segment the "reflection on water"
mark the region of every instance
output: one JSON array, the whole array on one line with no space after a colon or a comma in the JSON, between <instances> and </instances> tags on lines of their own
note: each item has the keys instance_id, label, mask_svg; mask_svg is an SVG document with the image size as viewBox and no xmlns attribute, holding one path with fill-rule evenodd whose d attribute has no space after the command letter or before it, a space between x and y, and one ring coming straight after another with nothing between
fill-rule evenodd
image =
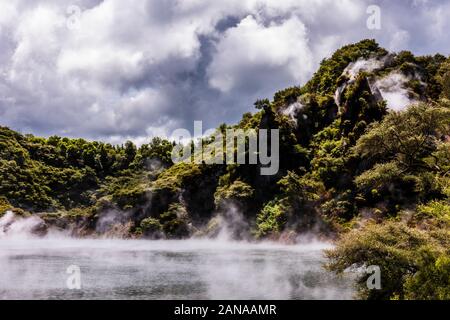
<instances>
[{"instance_id":1,"label":"reflection on water","mask_svg":"<svg viewBox=\"0 0 450 320\"><path fill-rule=\"evenodd\" d=\"M270 244L256 244L225 242L204 240L162 241L128 240L22 239L0 239L0 299L350 299L353 294L350 278L340 279L322 269L324 244L315 243L304 245L289 246ZM65 272L70 265L78 265L81 269L81 290L71 290L67 288L66 281L70 275Z\"/></svg>"}]
</instances>

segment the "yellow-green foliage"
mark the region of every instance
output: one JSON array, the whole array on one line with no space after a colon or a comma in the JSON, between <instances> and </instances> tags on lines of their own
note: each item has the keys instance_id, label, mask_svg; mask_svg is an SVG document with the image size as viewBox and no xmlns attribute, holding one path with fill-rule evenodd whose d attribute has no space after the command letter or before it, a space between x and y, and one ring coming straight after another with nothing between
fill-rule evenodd
<instances>
[{"instance_id":1,"label":"yellow-green foliage","mask_svg":"<svg viewBox=\"0 0 450 320\"><path fill-rule=\"evenodd\" d=\"M325 188L322 182L313 178L308 174L300 176L289 170L286 176L279 180L278 184L285 195L286 195L293 201L304 202L311 201L315 201L320 199L320 195L324 193Z\"/></svg>"},{"instance_id":2,"label":"yellow-green foliage","mask_svg":"<svg viewBox=\"0 0 450 320\"><path fill-rule=\"evenodd\" d=\"M149 233L162 231L162 226L159 220L154 218L150 218L152 217L148 218L147 218L141 221L140 225L141 229L144 233L151 232Z\"/></svg>"},{"instance_id":3,"label":"yellow-green foliage","mask_svg":"<svg viewBox=\"0 0 450 320\"><path fill-rule=\"evenodd\" d=\"M178 203L174 203L169 206L167 211L160 216L160 221L162 225L162 229L166 234L170 236L183 237L187 236L189 233L189 217L186 208L182 204Z\"/></svg>"},{"instance_id":4,"label":"yellow-green foliage","mask_svg":"<svg viewBox=\"0 0 450 320\"><path fill-rule=\"evenodd\" d=\"M186 208L182 204L178 203L173 203L169 205L169 209L158 217L160 218L150 217L146 218L141 221L138 228L136 230L136 234L142 234L148 236L158 236L165 235L171 237L181 238L189 235L189 217Z\"/></svg>"},{"instance_id":5,"label":"yellow-green foliage","mask_svg":"<svg viewBox=\"0 0 450 320\"><path fill-rule=\"evenodd\" d=\"M353 150L355 153L367 158L387 161L394 160L398 162L401 166L409 170L415 169L424 165L426 157L437 148L439 141L438 137L443 134L450 134L450 108L442 106L438 107L431 105L420 104L412 106L403 112L391 112L379 123L372 124L366 134L359 139Z\"/></svg>"},{"instance_id":6,"label":"yellow-green foliage","mask_svg":"<svg viewBox=\"0 0 450 320\"><path fill-rule=\"evenodd\" d=\"M419 270L415 275L407 279L404 286L405 290L405 299L414 300L450 300L450 257L449 253L440 255L437 259L434 255L430 255L425 252L419 252L420 259Z\"/></svg>"},{"instance_id":7,"label":"yellow-green foliage","mask_svg":"<svg viewBox=\"0 0 450 320\"><path fill-rule=\"evenodd\" d=\"M437 184L442 190L443 194L450 198L450 175L448 175L446 176L437 178Z\"/></svg>"},{"instance_id":8,"label":"yellow-green foliage","mask_svg":"<svg viewBox=\"0 0 450 320\"><path fill-rule=\"evenodd\" d=\"M336 134L336 129L331 129L321 133L315 137L316 148L314 157L311 162L314 177L319 180L324 182L327 185L332 185L341 178L345 169L345 162L344 153L346 149L346 141L342 138L337 139L333 138L327 139L335 134Z\"/></svg>"},{"instance_id":9,"label":"yellow-green foliage","mask_svg":"<svg viewBox=\"0 0 450 320\"><path fill-rule=\"evenodd\" d=\"M338 197L325 202L321 206L321 210L329 220L330 219L333 221L338 222L341 227L345 227L346 223L355 216L358 211L357 210L354 199L352 197L352 190L348 190L342 193Z\"/></svg>"},{"instance_id":10,"label":"yellow-green foliage","mask_svg":"<svg viewBox=\"0 0 450 320\"><path fill-rule=\"evenodd\" d=\"M147 194L150 189L150 178L143 174L130 172L126 175L117 177L108 177L100 190L100 194L110 196L113 202L118 205L122 209L127 210L143 204L148 200Z\"/></svg>"},{"instance_id":11,"label":"yellow-green foliage","mask_svg":"<svg viewBox=\"0 0 450 320\"><path fill-rule=\"evenodd\" d=\"M87 207L89 208L74 208L66 211L60 212L61 216L66 217L73 219L91 216L95 214L95 209L91 207Z\"/></svg>"},{"instance_id":12,"label":"yellow-green foliage","mask_svg":"<svg viewBox=\"0 0 450 320\"><path fill-rule=\"evenodd\" d=\"M12 207L9 203L6 198L2 197L0 197L0 216L4 214L7 210L11 209Z\"/></svg>"},{"instance_id":13,"label":"yellow-green foliage","mask_svg":"<svg viewBox=\"0 0 450 320\"><path fill-rule=\"evenodd\" d=\"M448 224L446 225L450 226L450 203L447 201L432 201L425 205L419 205L417 209L417 214L419 218L422 218L436 220L441 223Z\"/></svg>"},{"instance_id":14,"label":"yellow-green foliage","mask_svg":"<svg viewBox=\"0 0 450 320\"><path fill-rule=\"evenodd\" d=\"M31 135L23 135L4 127L0 127L0 195L6 196L10 203L16 207L30 208L35 211L62 209L69 209L75 207L92 205L92 194L98 191L100 183L107 177L129 176L139 172L153 170L148 162L155 161L166 166L171 165L170 154L173 144L168 141L156 138L149 144L144 144L139 150L132 142L127 142L123 145L117 146L99 142L91 142L81 139L71 139L52 136L47 139L35 137Z\"/></svg>"},{"instance_id":15,"label":"yellow-green foliage","mask_svg":"<svg viewBox=\"0 0 450 320\"><path fill-rule=\"evenodd\" d=\"M239 180L236 180L230 185L218 187L214 196L216 205L218 205L221 201L228 200L247 200L253 196L255 190L251 186L246 183Z\"/></svg>"},{"instance_id":16,"label":"yellow-green foliage","mask_svg":"<svg viewBox=\"0 0 450 320\"><path fill-rule=\"evenodd\" d=\"M255 236L258 238L264 237L270 235L276 235L280 233L285 225L288 219L289 209L283 201L274 200L265 205L261 212L258 215L256 221L256 227Z\"/></svg>"},{"instance_id":17,"label":"yellow-green foliage","mask_svg":"<svg viewBox=\"0 0 450 320\"><path fill-rule=\"evenodd\" d=\"M153 189L157 190L162 189L167 189L177 191L182 187L184 180L192 178L201 174L201 170L197 164L181 162L177 164L162 172L158 178L153 185Z\"/></svg>"},{"instance_id":18,"label":"yellow-green foliage","mask_svg":"<svg viewBox=\"0 0 450 320\"><path fill-rule=\"evenodd\" d=\"M355 61L359 58L367 58L371 55L375 54L381 56L387 54L386 50L379 48L378 44L373 40L364 40L354 44L345 46L338 50L328 59L323 60L318 71L314 75L312 79L308 82L306 86L310 92L327 93L333 93L336 89L338 80L349 63Z\"/></svg>"},{"instance_id":19,"label":"yellow-green foliage","mask_svg":"<svg viewBox=\"0 0 450 320\"><path fill-rule=\"evenodd\" d=\"M245 130L252 129L257 129L261 121L262 116L262 112L261 111L254 114L248 113L244 113L241 120L236 127L237 128Z\"/></svg>"},{"instance_id":20,"label":"yellow-green foliage","mask_svg":"<svg viewBox=\"0 0 450 320\"><path fill-rule=\"evenodd\" d=\"M382 189L389 188L392 184L397 182L401 182L404 177L401 170L396 162L387 162L389 163L378 164L372 169L366 171L355 179L356 186L361 190L370 190L373 194L376 190L378 192Z\"/></svg>"},{"instance_id":21,"label":"yellow-green foliage","mask_svg":"<svg viewBox=\"0 0 450 320\"><path fill-rule=\"evenodd\" d=\"M171 155L172 151L174 145L167 140L162 139L158 137L154 137L150 143L142 145L138 151L134 160L132 166L142 167L147 169L152 167L152 162L156 160L158 162L156 166L161 165L165 167L173 164L171 159Z\"/></svg>"},{"instance_id":22,"label":"yellow-green foliage","mask_svg":"<svg viewBox=\"0 0 450 320\"><path fill-rule=\"evenodd\" d=\"M438 299L446 296L442 291L447 292L450 285L450 278L445 276L431 277L432 274L438 274L439 268L448 268L447 258L450 253L450 229L439 229L428 231L412 228L401 222L388 221L383 224L369 224L359 230L353 230L343 236L334 249L327 251L328 263L326 268L340 273L350 267L379 266L381 271L381 289L375 290L368 289L366 281L370 274L362 274L358 280L358 287L359 297L367 299L377 299L412 298L416 299L429 298ZM427 291L415 290L422 285L427 285Z\"/></svg>"},{"instance_id":23,"label":"yellow-green foliage","mask_svg":"<svg viewBox=\"0 0 450 320\"><path fill-rule=\"evenodd\" d=\"M445 99L450 99L450 57L447 61L442 64L440 69L436 77L438 82L442 87L442 92L441 97Z\"/></svg>"},{"instance_id":24,"label":"yellow-green foliage","mask_svg":"<svg viewBox=\"0 0 450 320\"><path fill-rule=\"evenodd\" d=\"M430 167L433 166L437 168L443 172L450 172L450 142L446 142L448 143L439 143L436 151L432 153L431 157L426 158L427 163Z\"/></svg>"}]
</instances>

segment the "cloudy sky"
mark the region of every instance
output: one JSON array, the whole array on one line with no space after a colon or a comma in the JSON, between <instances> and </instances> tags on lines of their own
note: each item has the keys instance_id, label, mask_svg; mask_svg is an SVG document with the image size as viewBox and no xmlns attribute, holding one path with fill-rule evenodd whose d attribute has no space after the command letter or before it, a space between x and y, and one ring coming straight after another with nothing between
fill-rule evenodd
<instances>
[{"instance_id":1,"label":"cloudy sky","mask_svg":"<svg viewBox=\"0 0 450 320\"><path fill-rule=\"evenodd\" d=\"M72 137L81 137L119 143L127 139L140 143L155 135L169 136L175 128L193 128L193 120L202 120L204 129L214 127L223 122L233 123L239 120L243 112L252 111L256 98L271 98L276 90L306 82L322 60L340 46L367 38L374 38L383 46L394 51L406 49L418 54L450 53L450 1L416 0L385 1L345 0L136 0L36 0L0 0L0 123L22 132L46 136L55 134ZM381 10L381 29L367 28L367 21L373 12L367 9L371 5L378 5Z\"/></svg>"}]
</instances>

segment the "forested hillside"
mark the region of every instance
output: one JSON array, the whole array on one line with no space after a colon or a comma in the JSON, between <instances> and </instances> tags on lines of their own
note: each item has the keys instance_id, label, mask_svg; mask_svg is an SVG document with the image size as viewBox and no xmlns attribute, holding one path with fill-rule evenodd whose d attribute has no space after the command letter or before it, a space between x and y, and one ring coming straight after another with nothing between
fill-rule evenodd
<instances>
[{"instance_id":1,"label":"forested hillside","mask_svg":"<svg viewBox=\"0 0 450 320\"><path fill-rule=\"evenodd\" d=\"M118 146L97 142L56 137L42 138L21 134L0 126L0 215L12 210L19 216L38 215L45 225L43 229L51 227L69 230L74 236L103 235L126 237L179 238L194 236L214 236L226 227L235 238L270 239L291 242L300 234L312 234L338 240L336 249L327 253L330 259L328 268L340 272L351 266L379 265L390 278L382 290L368 292L361 285L361 296L365 298L445 298L450 299L450 59L441 55L418 57L409 52L389 53L372 40L364 40L356 44L345 46L323 61L311 80L303 87L291 87L276 93L272 100L262 99L255 102L256 112L244 114L240 122L232 126L223 125L216 129L225 132L226 128L280 129L280 171L274 176L260 176L260 165L212 165L188 163L173 164L170 155L175 143L156 138L138 148L131 142ZM212 143L206 138L204 144Z\"/></svg>"}]
</instances>

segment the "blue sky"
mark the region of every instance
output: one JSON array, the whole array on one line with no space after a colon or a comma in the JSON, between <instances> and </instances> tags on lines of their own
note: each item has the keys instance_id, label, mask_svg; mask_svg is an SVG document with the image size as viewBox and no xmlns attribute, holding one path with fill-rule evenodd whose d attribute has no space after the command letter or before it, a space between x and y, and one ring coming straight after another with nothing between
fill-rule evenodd
<instances>
[{"instance_id":1,"label":"blue sky","mask_svg":"<svg viewBox=\"0 0 450 320\"><path fill-rule=\"evenodd\" d=\"M180 0L114 0L96 1L88 0L46 1L0 0L0 123L25 133L48 136L54 134L120 143L128 139L141 143L154 135L169 136L175 128L192 128L194 120L202 120L204 129L214 127L223 122L237 122L245 111L253 111L253 102L258 98L271 98L277 90L290 86L304 84L317 68L321 60L343 45L367 38L374 38L384 47L393 51L410 50L417 54L450 54L450 1L412 0L395 1L333 0L230 0L226 1ZM367 9L372 4L380 7L381 29L367 28Z\"/></svg>"}]
</instances>

